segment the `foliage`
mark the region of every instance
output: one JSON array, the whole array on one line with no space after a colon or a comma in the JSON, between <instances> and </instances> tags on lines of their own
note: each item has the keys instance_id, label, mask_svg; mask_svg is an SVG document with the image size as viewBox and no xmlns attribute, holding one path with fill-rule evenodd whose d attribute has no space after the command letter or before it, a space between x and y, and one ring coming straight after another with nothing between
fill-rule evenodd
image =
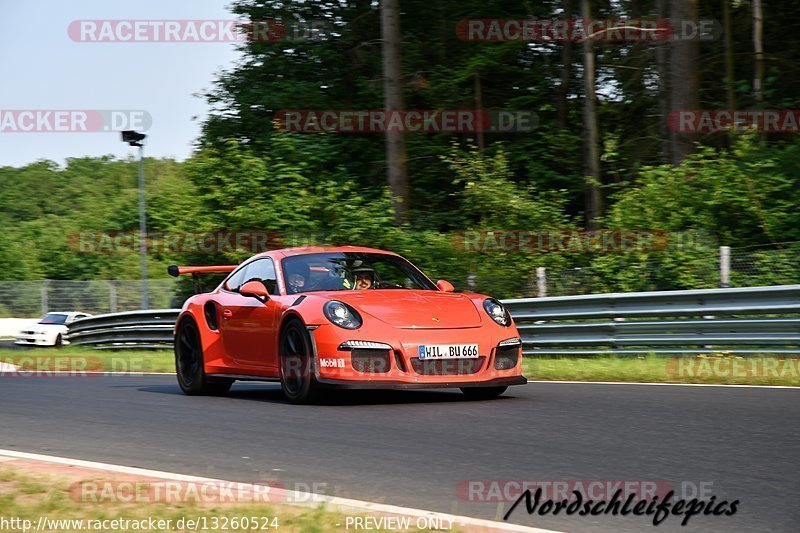
<instances>
[{"instance_id":1,"label":"foliage","mask_svg":"<svg viewBox=\"0 0 800 533\"><path fill-rule=\"evenodd\" d=\"M240 43L242 60L219 74L205 97L213 109L202 125L195 154L186 161L145 159L149 231L267 231L283 237L278 244L347 243L387 248L403 254L435 277L450 278L459 289L473 288L505 297L532 294L536 267L573 272L572 285L590 284L593 292L715 287L717 246L745 247L800 240L800 141L789 136L720 133L698 137L698 152L675 167L665 165L664 143L667 139L662 56L670 43L597 43L597 109L602 141L602 186L607 207L602 227L616 230L641 229L666 232L668 249L603 255L516 252L466 253L459 248L458 232L468 230L582 230L584 203L581 45L561 42L471 42L460 39L455 29L462 19L560 18L569 3L552 0L531 3L508 0L402 0L403 97L407 108L517 110L535 113L539 120L534 131L406 134L411 195L410 223L394 226L386 185L385 145L381 134L281 133L272 126L276 111L294 109L377 109L383 106L379 2L368 0L329 2L287 2L280 0L235 0L233 14L254 20L282 20L286 28L318 25L327 31L319 39ZM137 253L84 253L75 249L75 236L83 232L138 232L137 162L103 157L69 159L63 167L43 160L18 168L0 167L0 277L4 279L136 279L140 273ZM770 1L764 29L767 70L762 103L751 94L752 67L751 6L746 2L731 3L735 97L739 108L797 108L798 59L796 1ZM723 109L727 104L723 39L699 43L700 94L704 107ZM249 253L234 249L219 256L155 251L150 254L150 276L164 276L166 264L237 262ZM779 259L759 249L752 252L759 269L733 278L735 283L770 283L787 278L780 272L793 268L792 254ZM609 2L590 1L595 18L656 17L657 1ZM702 19L722 20L722 2L699 6ZM580 3L570 2L575 17Z\"/></svg>"},{"instance_id":2,"label":"foliage","mask_svg":"<svg viewBox=\"0 0 800 533\"><path fill-rule=\"evenodd\" d=\"M591 277L582 279L594 292L713 287L718 284L716 257L719 245L748 246L800 239L799 191L792 171L800 159L800 144L766 145L745 134L728 152L705 148L678 167L656 166L641 168L636 184L621 184L611 196L613 202L603 222L611 230L639 229L665 232L666 248L634 253L597 254L549 254L526 251L465 252L458 233L467 230L581 230L580 223L568 215L569 192L516 181L504 145L481 151L452 144L441 159L448 176L448 203L453 206L449 225L440 230L411 225L394 226L387 188L362 186L345 164L328 168L329 150L336 150L325 137L312 139L284 134L274 136L272 149L267 156L235 141L203 148L183 164L168 160L146 160L149 231L264 231L276 236L273 246L312 244L352 244L391 249L414 261L432 277L449 279L461 290L474 289L506 297L534 295L536 267L545 266L552 274L579 267ZM4 279L136 279L140 273L137 253L82 253L76 250L75 236L81 232L137 231L136 162L101 158L71 159L64 169L45 161L18 168L0 167L0 195L9 207L0 216L0 265ZM791 249L781 257L754 248L754 271L733 276L736 284L787 282L785 272L797 263ZM238 262L250 255L248 250L231 250L220 255L150 252L150 275L164 277L166 264L197 264ZM35 179L41 192L31 209L19 209L19 179Z\"/></svg>"}]
</instances>

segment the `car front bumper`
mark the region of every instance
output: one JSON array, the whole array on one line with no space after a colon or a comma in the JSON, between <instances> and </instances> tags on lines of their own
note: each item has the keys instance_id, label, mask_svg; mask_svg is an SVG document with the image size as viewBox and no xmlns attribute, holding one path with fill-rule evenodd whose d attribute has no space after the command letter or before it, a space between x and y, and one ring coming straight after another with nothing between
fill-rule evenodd
<instances>
[{"instance_id":1,"label":"car front bumper","mask_svg":"<svg viewBox=\"0 0 800 533\"><path fill-rule=\"evenodd\" d=\"M386 328L382 331L354 332L328 325L310 329L315 364L314 371L317 381L323 384L356 388L439 388L507 386L528 383L522 375L521 344L510 348L516 351L516 360L513 366L499 364L500 343L511 338L520 338L515 327L400 330L396 328ZM479 357L475 358L428 360L423 361L417 357L420 344L477 344ZM357 340L381 343L391 348L384 351L385 364L376 369L365 371L355 361L356 350L340 349L342 342Z\"/></svg>"},{"instance_id":2,"label":"car front bumper","mask_svg":"<svg viewBox=\"0 0 800 533\"><path fill-rule=\"evenodd\" d=\"M369 381L356 381L352 379L335 379L319 377L316 379L324 385L336 388L361 389L425 389L475 387L493 387L519 385L527 384L527 379L522 376L512 376L480 381L433 381L415 382L373 379Z\"/></svg>"},{"instance_id":3,"label":"car front bumper","mask_svg":"<svg viewBox=\"0 0 800 533\"><path fill-rule=\"evenodd\" d=\"M27 334L25 335L21 335L16 338L15 344L19 345L38 346L52 346L55 344L54 341L47 336L39 334ZM62 344L67 344L64 340Z\"/></svg>"}]
</instances>

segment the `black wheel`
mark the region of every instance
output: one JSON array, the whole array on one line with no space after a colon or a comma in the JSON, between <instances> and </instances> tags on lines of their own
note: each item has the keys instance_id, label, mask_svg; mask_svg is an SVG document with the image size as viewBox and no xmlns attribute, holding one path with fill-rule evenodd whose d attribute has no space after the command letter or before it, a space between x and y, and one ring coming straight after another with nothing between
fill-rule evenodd
<instances>
[{"instance_id":1,"label":"black wheel","mask_svg":"<svg viewBox=\"0 0 800 533\"><path fill-rule=\"evenodd\" d=\"M56 347L61 347L63 344L63 339L61 334L58 334L55 340L54 345Z\"/></svg>"},{"instance_id":2,"label":"black wheel","mask_svg":"<svg viewBox=\"0 0 800 533\"><path fill-rule=\"evenodd\" d=\"M291 319L286 323L281 332L279 347L280 373L281 387L287 399L292 403L299 404L312 402L317 398L318 384L315 378L311 340L307 331L299 320Z\"/></svg>"},{"instance_id":3,"label":"black wheel","mask_svg":"<svg viewBox=\"0 0 800 533\"><path fill-rule=\"evenodd\" d=\"M183 392L188 395L219 395L227 393L233 382L232 380L211 380L206 376L204 368L201 340L197 325L194 320L188 318L181 321L176 333L174 345L175 353L176 372L179 385Z\"/></svg>"},{"instance_id":4,"label":"black wheel","mask_svg":"<svg viewBox=\"0 0 800 533\"><path fill-rule=\"evenodd\" d=\"M496 387L467 387L461 388L462 393L469 399L480 400L487 400L496 398L503 394L507 390L508 386L498 386Z\"/></svg>"}]
</instances>

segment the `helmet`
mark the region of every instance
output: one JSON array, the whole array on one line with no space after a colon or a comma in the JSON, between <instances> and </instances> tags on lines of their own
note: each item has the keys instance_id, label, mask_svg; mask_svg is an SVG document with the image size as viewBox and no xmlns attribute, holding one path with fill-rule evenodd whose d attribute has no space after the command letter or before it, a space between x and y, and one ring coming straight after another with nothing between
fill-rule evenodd
<instances>
[{"instance_id":1,"label":"helmet","mask_svg":"<svg viewBox=\"0 0 800 533\"><path fill-rule=\"evenodd\" d=\"M353 284L354 288L356 285L356 283L359 278L367 277L373 287L376 282L376 274L375 270L371 267L366 265L359 265L361 266L356 266L350 269L350 273L352 274Z\"/></svg>"}]
</instances>

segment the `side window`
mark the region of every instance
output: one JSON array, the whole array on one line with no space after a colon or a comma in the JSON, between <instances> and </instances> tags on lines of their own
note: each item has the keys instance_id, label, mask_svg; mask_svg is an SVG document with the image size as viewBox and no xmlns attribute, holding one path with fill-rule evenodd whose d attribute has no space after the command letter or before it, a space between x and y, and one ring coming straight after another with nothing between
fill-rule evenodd
<instances>
[{"instance_id":1,"label":"side window","mask_svg":"<svg viewBox=\"0 0 800 533\"><path fill-rule=\"evenodd\" d=\"M224 288L229 291L236 292L243 283L243 279L247 269L249 268L249 265L246 265L235 272L226 282Z\"/></svg>"},{"instance_id":2,"label":"side window","mask_svg":"<svg viewBox=\"0 0 800 533\"><path fill-rule=\"evenodd\" d=\"M385 288L393 286L395 287L416 288L413 280L404 272L395 265L381 261L377 261L371 265L375 272L376 276L376 280L380 282L381 287Z\"/></svg>"},{"instance_id":3,"label":"side window","mask_svg":"<svg viewBox=\"0 0 800 533\"><path fill-rule=\"evenodd\" d=\"M261 281L266 287L270 294L277 295L278 293L276 273L273 261L268 258L263 258L250 263L247 268L247 271L244 277L243 282L255 280Z\"/></svg>"}]
</instances>

